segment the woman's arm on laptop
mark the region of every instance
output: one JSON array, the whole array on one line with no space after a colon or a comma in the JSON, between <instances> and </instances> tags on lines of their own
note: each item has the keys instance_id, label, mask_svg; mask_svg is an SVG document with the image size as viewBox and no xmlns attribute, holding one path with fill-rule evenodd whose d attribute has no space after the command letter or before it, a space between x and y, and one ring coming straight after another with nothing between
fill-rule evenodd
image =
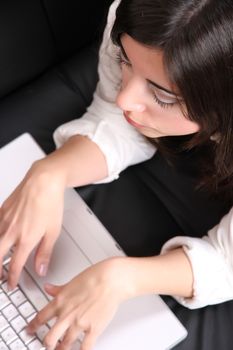
<instances>
[{"instance_id":1,"label":"woman's arm on laptop","mask_svg":"<svg viewBox=\"0 0 233 350\"><path fill-rule=\"evenodd\" d=\"M103 154L97 145L86 137L82 136L73 136L60 148L41 160L35 162L21 183L4 203L0 209L0 233L1 237L0 254L0 270L1 272L3 258L8 252L10 248L14 247L14 252L11 260L8 277L8 283L9 289L13 289L18 282L21 271L29 255L35 246L39 244L36 254L35 263L36 270L41 276L46 274L53 247L60 232L63 210L64 192L66 187L80 186L100 180L107 176L107 168L105 158Z\"/></svg>"},{"instance_id":2,"label":"woman's arm on laptop","mask_svg":"<svg viewBox=\"0 0 233 350\"><path fill-rule=\"evenodd\" d=\"M63 146L52 153L42 160L35 164L35 167L39 166L39 172L43 173L51 178L52 173L55 178L60 177L63 182L65 187L78 187L99 181L107 177L108 171L105 156L96 143L92 142L89 138L81 135L76 135L69 138Z\"/></svg>"},{"instance_id":3,"label":"woman's arm on laptop","mask_svg":"<svg viewBox=\"0 0 233 350\"><path fill-rule=\"evenodd\" d=\"M57 348L58 339L62 339L59 349L70 349L77 338L82 334L84 335L80 350L89 350L93 349L95 342L110 322L121 303L126 300L140 295L153 294L173 294L188 297L192 297L192 272L190 264L187 257L182 249L177 249L162 256L143 258L116 257L105 260L93 265L79 274L69 282L61 286L47 285L46 290L54 299L43 309L38 314L30 323L27 330L32 334L38 331L39 327L52 319L57 319L54 325L44 338L43 344L48 349L53 349Z\"/></svg>"}]
</instances>

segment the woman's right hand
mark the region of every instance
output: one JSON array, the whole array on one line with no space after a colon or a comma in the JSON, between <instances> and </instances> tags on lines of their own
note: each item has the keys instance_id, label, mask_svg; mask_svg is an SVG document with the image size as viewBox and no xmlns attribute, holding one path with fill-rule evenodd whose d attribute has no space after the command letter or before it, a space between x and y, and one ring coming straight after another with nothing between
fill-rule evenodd
<instances>
[{"instance_id":1,"label":"woman's right hand","mask_svg":"<svg viewBox=\"0 0 233 350\"><path fill-rule=\"evenodd\" d=\"M8 285L9 289L15 288L18 282L21 271L29 255L35 246L38 245L35 256L35 268L38 274L42 276L46 274L51 254L56 240L60 232L62 220L65 185L65 181L59 174L55 174L46 167L48 163L45 158L34 163L23 180L9 197L5 201L0 209L0 277L2 274L2 266L4 257L12 247L13 252L8 273Z\"/></svg>"}]
</instances>

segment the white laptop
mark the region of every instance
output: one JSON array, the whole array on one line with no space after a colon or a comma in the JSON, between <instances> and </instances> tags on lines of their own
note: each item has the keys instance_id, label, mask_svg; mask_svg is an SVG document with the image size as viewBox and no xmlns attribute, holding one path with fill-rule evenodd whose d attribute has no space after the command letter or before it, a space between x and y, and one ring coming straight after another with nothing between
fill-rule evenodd
<instances>
[{"instance_id":1,"label":"white laptop","mask_svg":"<svg viewBox=\"0 0 233 350\"><path fill-rule=\"evenodd\" d=\"M67 189L65 196L64 217L61 235L56 243L48 273L45 278L38 277L33 268L33 252L27 262L25 270L22 274L19 284L22 291L37 312L48 302L49 297L43 293L43 284L47 282L58 284L63 284L92 264L112 256L125 255L121 249L74 189ZM98 340L94 350L163 350L172 348L187 336L187 331L159 296L151 295L136 298L123 303L120 307L112 321ZM0 149L0 206L21 180L32 163L36 160L44 157L43 151L29 134L25 133ZM1 337L7 343L10 349L20 349L20 340L8 340L6 331L0 335L0 350L1 348ZM40 349L39 340L27 341L25 349ZM0 329L1 327L1 314L5 317L3 306L0 292ZM19 329L14 332L20 335L24 333ZM78 341L73 349L78 350L79 346ZM36 288L40 292L37 296Z\"/></svg>"}]
</instances>

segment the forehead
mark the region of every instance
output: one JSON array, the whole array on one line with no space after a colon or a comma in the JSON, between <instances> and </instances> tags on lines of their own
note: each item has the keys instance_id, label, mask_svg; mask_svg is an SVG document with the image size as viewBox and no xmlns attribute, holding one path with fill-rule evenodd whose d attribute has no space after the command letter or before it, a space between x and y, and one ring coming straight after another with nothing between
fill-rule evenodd
<instances>
[{"instance_id":1,"label":"forehead","mask_svg":"<svg viewBox=\"0 0 233 350\"><path fill-rule=\"evenodd\" d=\"M153 81L167 89L167 90L174 91L176 90L174 86L170 81L164 65L164 58L162 50L148 47L138 42L131 37L127 34L123 34L121 38L121 43L124 50L128 58L134 69L138 74L146 79Z\"/></svg>"}]
</instances>

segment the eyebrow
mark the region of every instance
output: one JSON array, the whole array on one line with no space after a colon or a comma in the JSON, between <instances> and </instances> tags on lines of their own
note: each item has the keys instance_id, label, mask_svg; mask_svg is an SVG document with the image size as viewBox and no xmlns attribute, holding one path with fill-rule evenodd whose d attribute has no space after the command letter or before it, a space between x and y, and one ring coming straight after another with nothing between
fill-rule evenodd
<instances>
[{"instance_id":1,"label":"eyebrow","mask_svg":"<svg viewBox=\"0 0 233 350\"><path fill-rule=\"evenodd\" d=\"M149 79L146 79L146 81L155 87L175 97L179 97L180 96L162 86L154 82ZM125 59L129 62L130 62L128 57L120 40L119 44L121 51Z\"/></svg>"}]
</instances>

